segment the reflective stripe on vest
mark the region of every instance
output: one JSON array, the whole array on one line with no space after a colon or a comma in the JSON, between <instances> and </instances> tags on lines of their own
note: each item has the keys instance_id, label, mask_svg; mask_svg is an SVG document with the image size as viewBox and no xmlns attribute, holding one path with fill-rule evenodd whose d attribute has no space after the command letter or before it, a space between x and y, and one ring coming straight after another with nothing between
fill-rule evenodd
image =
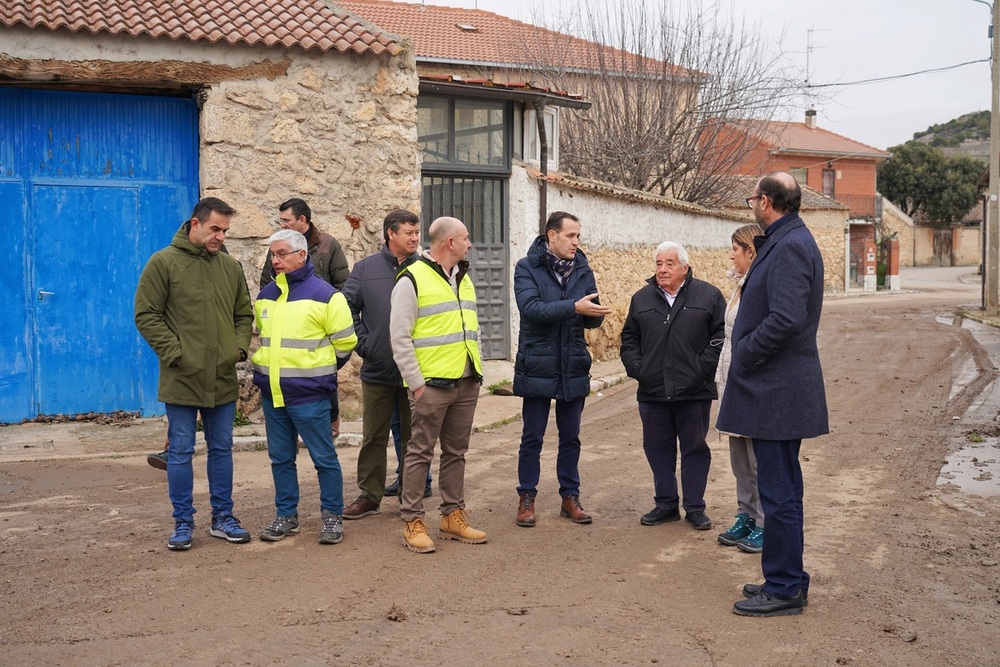
<instances>
[{"instance_id":1,"label":"reflective stripe on vest","mask_svg":"<svg viewBox=\"0 0 1000 667\"><path fill-rule=\"evenodd\" d=\"M353 327L353 319L345 298L339 291L327 303L306 299L287 301L288 289L286 274L279 274L274 281L280 286L280 295L276 300L258 299L255 305L256 321L260 334L260 347L254 354L252 360L255 371L267 377L275 407L284 407L285 403L281 382L301 378L320 378L337 374L337 355L349 353L355 346L357 339Z\"/></svg>"},{"instance_id":2,"label":"reflective stripe on vest","mask_svg":"<svg viewBox=\"0 0 1000 667\"><path fill-rule=\"evenodd\" d=\"M475 290L470 277L466 274L460 283L458 298L449 282L425 261L417 261L405 269L415 279L418 311L412 334L413 344L422 375L426 378L460 379L464 374L468 362L471 358L475 373L482 377L482 361L478 342L479 334Z\"/></svg>"}]
</instances>

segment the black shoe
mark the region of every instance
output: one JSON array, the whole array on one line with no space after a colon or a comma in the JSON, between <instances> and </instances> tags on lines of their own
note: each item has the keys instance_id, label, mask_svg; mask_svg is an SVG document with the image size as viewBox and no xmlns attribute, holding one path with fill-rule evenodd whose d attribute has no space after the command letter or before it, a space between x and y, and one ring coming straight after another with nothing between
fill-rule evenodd
<instances>
[{"instance_id":1,"label":"black shoe","mask_svg":"<svg viewBox=\"0 0 1000 667\"><path fill-rule=\"evenodd\" d=\"M742 593L745 598L752 598L760 593L763 588L763 584L746 583L742 589ZM803 607L808 606L808 595L807 591L802 591Z\"/></svg>"},{"instance_id":2,"label":"black shoe","mask_svg":"<svg viewBox=\"0 0 1000 667\"><path fill-rule=\"evenodd\" d=\"M398 474L393 482L385 487L384 492L385 496L394 496L398 495L400 487L400 480Z\"/></svg>"},{"instance_id":3,"label":"black shoe","mask_svg":"<svg viewBox=\"0 0 1000 667\"><path fill-rule=\"evenodd\" d=\"M785 599L773 597L766 592L761 590L753 597L736 602L733 607L733 612L739 615L761 617L767 617L800 614L805 604L801 588L793 598Z\"/></svg>"},{"instance_id":4,"label":"black shoe","mask_svg":"<svg viewBox=\"0 0 1000 667\"><path fill-rule=\"evenodd\" d=\"M147 463L151 466L158 469L166 471L167 469L167 450L160 452L147 455Z\"/></svg>"},{"instance_id":5,"label":"black shoe","mask_svg":"<svg viewBox=\"0 0 1000 667\"><path fill-rule=\"evenodd\" d=\"M712 520L702 511L693 511L685 513L685 520L697 530L708 530L712 528Z\"/></svg>"},{"instance_id":6,"label":"black shoe","mask_svg":"<svg viewBox=\"0 0 1000 667\"><path fill-rule=\"evenodd\" d=\"M677 509L669 510L657 507L652 510L640 518L640 523L643 525L651 526L680 520L680 514Z\"/></svg>"}]
</instances>

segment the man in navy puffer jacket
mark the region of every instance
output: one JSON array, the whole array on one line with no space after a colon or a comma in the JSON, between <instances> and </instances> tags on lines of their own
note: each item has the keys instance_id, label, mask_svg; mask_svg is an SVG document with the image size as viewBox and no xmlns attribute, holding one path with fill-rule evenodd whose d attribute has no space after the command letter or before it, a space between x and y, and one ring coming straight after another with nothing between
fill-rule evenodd
<instances>
[{"instance_id":1,"label":"man in navy puffer jacket","mask_svg":"<svg viewBox=\"0 0 1000 667\"><path fill-rule=\"evenodd\" d=\"M594 275L584 254L579 250L580 226L578 217L557 210L548 217L544 236L539 236L516 266L514 278L515 296L520 315L520 329L513 384L514 395L523 396L523 429L518 462L518 507L515 524L526 527L535 526L534 501L540 474L540 455L552 400L555 399L558 436L557 475L562 502L560 514L576 523L590 523L593 518L580 506L578 465L581 445L579 435L585 399L589 395L591 359L584 336L584 328L598 328L611 309L599 303Z\"/></svg>"}]
</instances>

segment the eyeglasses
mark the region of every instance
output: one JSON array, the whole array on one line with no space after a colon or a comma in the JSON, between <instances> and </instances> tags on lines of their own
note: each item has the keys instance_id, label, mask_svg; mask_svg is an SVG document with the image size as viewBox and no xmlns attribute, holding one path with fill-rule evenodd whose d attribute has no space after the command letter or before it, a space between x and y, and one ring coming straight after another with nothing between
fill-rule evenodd
<instances>
[{"instance_id":1,"label":"eyeglasses","mask_svg":"<svg viewBox=\"0 0 1000 667\"><path fill-rule=\"evenodd\" d=\"M753 209L753 201L758 199L762 199L765 195L754 195L756 196L749 197L745 199L746 202L749 208Z\"/></svg>"},{"instance_id":2,"label":"eyeglasses","mask_svg":"<svg viewBox=\"0 0 1000 667\"><path fill-rule=\"evenodd\" d=\"M276 257L283 261L291 255L297 254L299 252L304 252L300 250L301 251L282 251L272 252L272 257Z\"/></svg>"}]
</instances>

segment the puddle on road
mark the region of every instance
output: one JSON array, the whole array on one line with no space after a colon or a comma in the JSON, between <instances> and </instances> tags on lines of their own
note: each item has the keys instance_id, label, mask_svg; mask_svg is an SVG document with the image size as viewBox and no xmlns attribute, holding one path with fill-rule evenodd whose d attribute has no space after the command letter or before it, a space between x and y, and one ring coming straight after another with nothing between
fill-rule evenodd
<instances>
[{"instance_id":1,"label":"puddle on road","mask_svg":"<svg viewBox=\"0 0 1000 667\"><path fill-rule=\"evenodd\" d=\"M953 315L937 315L935 318L936 321L947 326L954 326L954 319L955 319Z\"/></svg>"},{"instance_id":2,"label":"puddle on road","mask_svg":"<svg viewBox=\"0 0 1000 667\"><path fill-rule=\"evenodd\" d=\"M950 455L942 469L937 481L938 485L952 484L960 488L963 492L984 496L1000 496L1000 438L988 438L984 443L970 443L958 451Z\"/></svg>"}]
</instances>

